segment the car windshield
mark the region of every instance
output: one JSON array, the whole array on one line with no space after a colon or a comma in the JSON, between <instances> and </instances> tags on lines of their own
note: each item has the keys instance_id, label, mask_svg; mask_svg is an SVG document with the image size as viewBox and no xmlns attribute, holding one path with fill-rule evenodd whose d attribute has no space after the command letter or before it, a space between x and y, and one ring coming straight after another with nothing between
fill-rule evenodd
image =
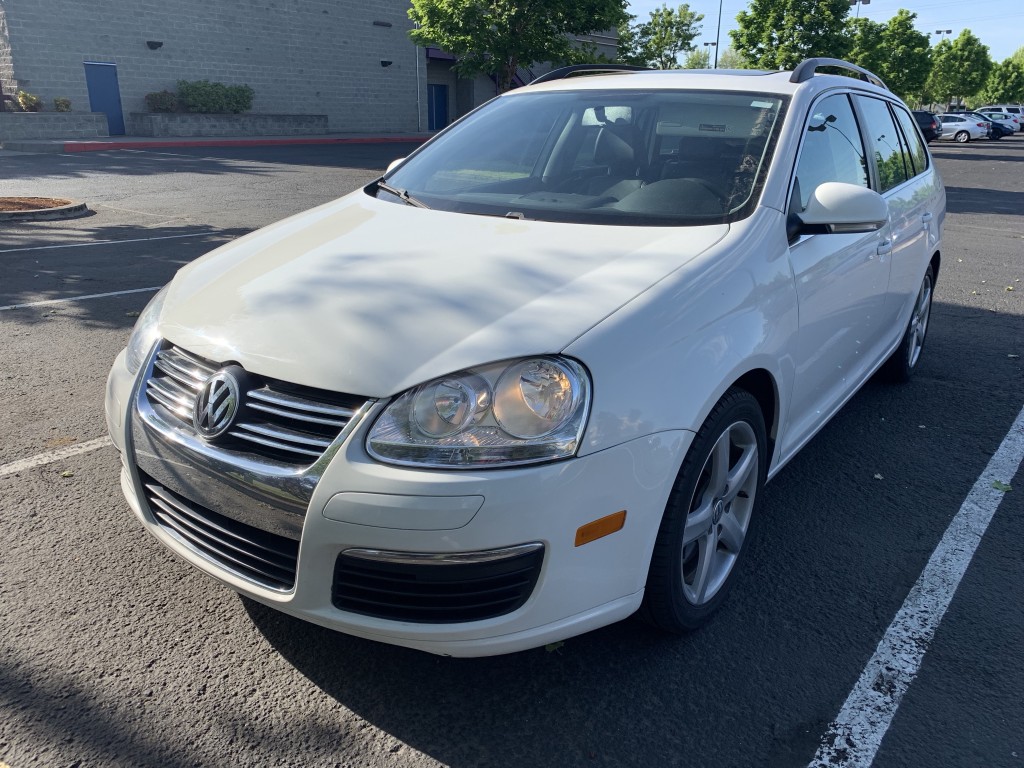
<instances>
[{"instance_id":1,"label":"car windshield","mask_svg":"<svg viewBox=\"0 0 1024 768\"><path fill-rule=\"evenodd\" d=\"M730 92L585 90L514 94L494 101L468 116L411 157L384 180L393 193L370 186L367 191L398 204L411 203L454 212L554 221L639 226L688 226L735 220L749 215L756 203L782 120L785 100L775 95Z\"/></svg>"}]
</instances>

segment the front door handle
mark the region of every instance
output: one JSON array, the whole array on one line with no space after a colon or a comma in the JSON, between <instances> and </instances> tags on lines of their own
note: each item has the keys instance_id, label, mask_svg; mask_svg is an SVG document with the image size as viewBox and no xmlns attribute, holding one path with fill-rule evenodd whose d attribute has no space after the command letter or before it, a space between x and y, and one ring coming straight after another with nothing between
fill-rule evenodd
<instances>
[{"instance_id":1,"label":"front door handle","mask_svg":"<svg viewBox=\"0 0 1024 768\"><path fill-rule=\"evenodd\" d=\"M928 223L932 221L933 217L933 213L927 212L922 215L921 219L923 223Z\"/></svg>"},{"instance_id":2,"label":"front door handle","mask_svg":"<svg viewBox=\"0 0 1024 768\"><path fill-rule=\"evenodd\" d=\"M886 239L878 245L876 251L877 255L881 256L885 256L891 254L893 247L893 241L890 239Z\"/></svg>"}]
</instances>

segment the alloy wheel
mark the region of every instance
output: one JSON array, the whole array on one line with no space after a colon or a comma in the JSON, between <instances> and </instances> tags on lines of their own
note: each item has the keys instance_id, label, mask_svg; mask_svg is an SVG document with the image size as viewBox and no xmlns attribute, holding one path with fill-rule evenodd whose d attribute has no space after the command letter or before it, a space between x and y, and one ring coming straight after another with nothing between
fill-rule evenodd
<instances>
[{"instance_id":1,"label":"alloy wheel","mask_svg":"<svg viewBox=\"0 0 1024 768\"><path fill-rule=\"evenodd\" d=\"M759 468L758 446L753 428L746 421L738 421L729 426L719 437L704 464L690 505L683 532L681 565L684 596L689 603L698 606L709 602L725 584L741 550L750 522L758 484Z\"/></svg>"}]
</instances>

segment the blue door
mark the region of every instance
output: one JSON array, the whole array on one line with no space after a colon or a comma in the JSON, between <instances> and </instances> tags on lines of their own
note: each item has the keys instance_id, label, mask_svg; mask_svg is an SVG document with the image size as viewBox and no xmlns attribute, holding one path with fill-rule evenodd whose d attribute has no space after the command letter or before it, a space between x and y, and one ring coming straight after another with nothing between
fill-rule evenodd
<instances>
[{"instance_id":1,"label":"blue door","mask_svg":"<svg viewBox=\"0 0 1024 768\"><path fill-rule=\"evenodd\" d=\"M448 123L448 85L428 84L428 129L432 131L439 130L445 127Z\"/></svg>"},{"instance_id":2,"label":"blue door","mask_svg":"<svg viewBox=\"0 0 1024 768\"><path fill-rule=\"evenodd\" d=\"M111 63L102 63L86 62L84 64L91 111L105 113L107 117L109 135L125 135L125 129L119 89L116 65Z\"/></svg>"}]
</instances>

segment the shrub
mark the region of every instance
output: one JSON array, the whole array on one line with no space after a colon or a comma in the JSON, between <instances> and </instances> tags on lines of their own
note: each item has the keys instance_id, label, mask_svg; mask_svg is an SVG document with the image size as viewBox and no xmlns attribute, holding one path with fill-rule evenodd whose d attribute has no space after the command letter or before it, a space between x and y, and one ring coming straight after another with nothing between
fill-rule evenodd
<instances>
[{"instance_id":1,"label":"shrub","mask_svg":"<svg viewBox=\"0 0 1024 768\"><path fill-rule=\"evenodd\" d=\"M175 94L167 90L157 92L152 92L145 95L145 101L150 112L159 113L164 113L175 112L177 105L177 98Z\"/></svg>"},{"instance_id":2,"label":"shrub","mask_svg":"<svg viewBox=\"0 0 1024 768\"><path fill-rule=\"evenodd\" d=\"M37 112L42 110L42 102L40 98L23 90L19 90L16 94L16 99L21 109L26 112Z\"/></svg>"},{"instance_id":3,"label":"shrub","mask_svg":"<svg viewBox=\"0 0 1024 768\"><path fill-rule=\"evenodd\" d=\"M183 81L178 81L178 94L185 111L195 113L242 113L251 109L254 95L253 89L247 85L228 86L221 83L205 81Z\"/></svg>"},{"instance_id":4,"label":"shrub","mask_svg":"<svg viewBox=\"0 0 1024 768\"><path fill-rule=\"evenodd\" d=\"M63 97L55 97L53 101L55 112L71 112L72 106L70 99Z\"/></svg>"}]
</instances>

